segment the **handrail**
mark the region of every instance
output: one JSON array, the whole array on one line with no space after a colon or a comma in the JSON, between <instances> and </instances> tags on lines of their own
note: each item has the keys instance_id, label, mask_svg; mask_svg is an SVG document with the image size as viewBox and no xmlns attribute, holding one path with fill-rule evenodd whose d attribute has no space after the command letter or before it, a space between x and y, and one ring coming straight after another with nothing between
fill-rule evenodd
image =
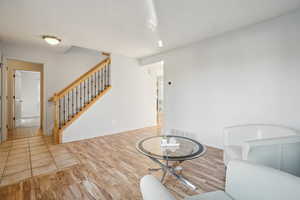
<instances>
[{"instance_id":1,"label":"handrail","mask_svg":"<svg viewBox=\"0 0 300 200\"><path fill-rule=\"evenodd\" d=\"M104 60L82 75L62 90L49 99L49 101L52 101L54 105L54 119L53 134L55 138L56 143L62 143L62 131L71 124L77 119L89 108L98 100L104 95L111 89L110 78L110 65L111 61L110 56Z\"/></svg>"},{"instance_id":2,"label":"handrail","mask_svg":"<svg viewBox=\"0 0 300 200\"><path fill-rule=\"evenodd\" d=\"M108 64L110 64L111 60L109 56L108 58L107 58L99 63L87 72L85 73L70 84L59 92L54 94L49 100L50 101L55 101L66 94L67 93L71 90L75 88L77 86L83 81L85 80L92 74L106 66Z\"/></svg>"}]
</instances>

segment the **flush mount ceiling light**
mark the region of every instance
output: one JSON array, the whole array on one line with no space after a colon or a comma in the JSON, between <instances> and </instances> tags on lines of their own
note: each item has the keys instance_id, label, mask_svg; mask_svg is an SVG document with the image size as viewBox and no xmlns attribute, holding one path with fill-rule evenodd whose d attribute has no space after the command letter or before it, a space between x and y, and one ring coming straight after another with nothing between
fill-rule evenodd
<instances>
[{"instance_id":1,"label":"flush mount ceiling light","mask_svg":"<svg viewBox=\"0 0 300 200\"><path fill-rule=\"evenodd\" d=\"M49 44L52 45L58 45L61 41L62 40L57 37L53 36L46 35L41 37Z\"/></svg>"},{"instance_id":2,"label":"flush mount ceiling light","mask_svg":"<svg viewBox=\"0 0 300 200\"><path fill-rule=\"evenodd\" d=\"M163 43L162 40L159 40L158 43L158 47L163 47Z\"/></svg>"}]
</instances>

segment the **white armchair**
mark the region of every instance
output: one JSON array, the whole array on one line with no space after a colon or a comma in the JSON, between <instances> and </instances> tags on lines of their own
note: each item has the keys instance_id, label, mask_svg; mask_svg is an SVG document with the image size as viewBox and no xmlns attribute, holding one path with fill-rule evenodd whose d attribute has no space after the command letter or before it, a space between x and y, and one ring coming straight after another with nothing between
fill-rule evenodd
<instances>
[{"instance_id":1,"label":"white armchair","mask_svg":"<svg viewBox=\"0 0 300 200\"><path fill-rule=\"evenodd\" d=\"M228 165L226 175L225 191L215 191L193 196L186 197L185 200L286 200L300 200L300 178L272 168L239 161L231 161ZM175 198L155 177L148 175L141 178L140 187L143 198L143 200L175 200Z\"/></svg>"},{"instance_id":2,"label":"white armchair","mask_svg":"<svg viewBox=\"0 0 300 200\"><path fill-rule=\"evenodd\" d=\"M226 166L230 160L245 160L272 167L295 175L300 177L300 135L298 131L287 127L275 125L255 124L248 125L244 125L228 127L224 129L224 162Z\"/></svg>"}]
</instances>

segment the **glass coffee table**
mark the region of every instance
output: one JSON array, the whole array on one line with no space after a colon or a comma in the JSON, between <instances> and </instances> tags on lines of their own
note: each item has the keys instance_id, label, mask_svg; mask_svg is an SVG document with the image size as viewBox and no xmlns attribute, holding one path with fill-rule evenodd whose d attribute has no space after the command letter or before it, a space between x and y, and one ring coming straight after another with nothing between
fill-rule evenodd
<instances>
[{"instance_id":1,"label":"glass coffee table","mask_svg":"<svg viewBox=\"0 0 300 200\"><path fill-rule=\"evenodd\" d=\"M167 135L165 136L156 136L145 138L139 141L136 146L137 150L159 165L161 168L153 169L148 169L151 171L155 171L162 170L163 174L161 180L162 183L167 173L168 173L174 176L181 182L193 190L197 189L196 186L189 181L177 172L182 170L180 164L186 160L189 160L197 158L203 155L206 151L205 146L198 142L192 139L180 136ZM173 161L173 166L169 163Z\"/></svg>"}]
</instances>

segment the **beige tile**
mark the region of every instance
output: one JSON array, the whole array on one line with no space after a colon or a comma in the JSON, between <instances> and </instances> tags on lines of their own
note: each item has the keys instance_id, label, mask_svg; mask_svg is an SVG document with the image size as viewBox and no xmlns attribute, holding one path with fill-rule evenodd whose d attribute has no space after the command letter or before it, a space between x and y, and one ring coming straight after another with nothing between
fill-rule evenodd
<instances>
[{"instance_id":1,"label":"beige tile","mask_svg":"<svg viewBox=\"0 0 300 200\"><path fill-rule=\"evenodd\" d=\"M58 152L69 151L62 145L53 145L49 147L50 150L54 152Z\"/></svg>"},{"instance_id":2,"label":"beige tile","mask_svg":"<svg viewBox=\"0 0 300 200\"><path fill-rule=\"evenodd\" d=\"M7 162L6 163L6 159L5 161L0 161L0 180L2 175L2 174Z\"/></svg>"},{"instance_id":3,"label":"beige tile","mask_svg":"<svg viewBox=\"0 0 300 200\"><path fill-rule=\"evenodd\" d=\"M48 158L41 159L35 160L33 160L31 164L32 164L32 168L41 167L39 166L49 165L55 162L54 161L53 159L48 157Z\"/></svg>"},{"instance_id":4,"label":"beige tile","mask_svg":"<svg viewBox=\"0 0 300 200\"><path fill-rule=\"evenodd\" d=\"M0 168L4 168L4 167L6 164L7 163L6 160L2 162L0 162ZM0 175L1 177L1 172Z\"/></svg>"},{"instance_id":5,"label":"beige tile","mask_svg":"<svg viewBox=\"0 0 300 200\"><path fill-rule=\"evenodd\" d=\"M6 176L21 172L26 170L30 169L30 162L25 162L21 164L11 165L7 165L4 171L4 176Z\"/></svg>"},{"instance_id":6,"label":"beige tile","mask_svg":"<svg viewBox=\"0 0 300 200\"><path fill-rule=\"evenodd\" d=\"M33 142L44 141L44 138L42 136L38 136L36 137L32 137L28 139L29 142Z\"/></svg>"},{"instance_id":7,"label":"beige tile","mask_svg":"<svg viewBox=\"0 0 300 200\"><path fill-rule=\"evenodd\" d=\"M46 143L43 141L37 141L39 142L34 142L30 143L30 148L32 148L40 146L46 146Z\"/></svg>"},{"instance_id":8,"label":"beige tile","mask_svg":"<svg viewBox=\"0 0 300 200\"><path fill-rule=\"evenodd\" d=\"M41 136L37 136L29 138L29 142L32 142L43 141L43 137Z\"/></svg>"},{"instance_id":9,"label":"beige tile","mask_svg":"<svg viewBox=\"0 0 300 200\"><path fill-rule=\"evenodd\" d=\"M72 157L72 156L73 155L68 152L63 152L59 153L55 152L51 152L51 153L53 156L54 157L58 159L62 159Z\"/></svg>"},{"instance_id":10,"label":"beige tile","mask_svg":"<svg viewBox=\"0 0 300 200\"><path fill-rule=\"evenodd\" d=\"M39 149L37 150L31 150L30 152L31 156L34 156L39 154L48 153L49 152L48 149Z\"/></svg>"},{"instance_id":11,"label":"beige tile","mask_svg":"<svg viewBox=\"0 0 300 200\"><path fill-rule=\"evenodd\" d=\"M13 145L17 144L21 144L28 143L28 138L25 138L21 139L16 139L11 141Z\"/></svg>"},{"instance_id":12,"label":"beige tile","mask_svg":"<svg viewBox=\"0 0 300 200\"><path fill-rule=\"evenodd\" d=\"M8 161L18 160L22 160L30 158L29 157L29 152L22 152L24 153L10 154L8 156Z\"/></svg>"},{"instance_id":13,"label":"beige tile","mask_svg":"<svg viewBox=\"0 0 300 200\"><path fill-rule=\"evenodd\" d=\"M28 142L28 138L21 138L23 139L18 139L12 140L12 142L13 144L18 143Z\"/></svg>"},{"instance_id":14,"label":"beige tile","mask_svg":"<svg viewBox=\"0 0 300 200\"><path fill-rule=\"evenodd\" d=\"M2 177L4 170L4 165L3 165L1 166L0 167L0 184L1 182Z\"/></svg>"},{"instance_id":15,"label":"beige tile","mask_svg":"<svg viewBox=\"0 0 300 200\"><path fill-rule=\"evenodd\" d=\"M29 138L29 142L32 143L44 142L44 138L42 137L31 137L33 138Z\"/></svg>"},{"instance_id":16,"label":"beige tile","mask_svg":"<svg viewBox=\"0 0 300 200\"><path fill-rule=\"evenodd\" d=\"M1 144L0 147L0 152L7 152L11 149L12 145L11 143L3 143L5 144Z\"/></svg>"},{"instance_id":17,"label":"beige tile","mask_svg":"<svg viewBox=\"0 0 300 200\"><path fill-rule=\"evenodd\" d=\"M10 145L12 145L12 141L10 140L8 141L3 142L5 143L0 144L0 147Z\"/></svg>"},{"instance_id":18,"label":"beige tile","mask_svg":"<svg viewBox=\"0 0 300 200\"><path fill-rule=\"evenodd\" d=\"M27 170L17 173L7 176L4 176L1 180L0 186L2 187L3 186L13 184L25 179L31 177L31 170Z\"/></svg>"},{"instance_id":19,"label":"beige tile","mask_svg":"<svg viewBox=\"0 0 300 200\"><path fill-rule=\"evenodd\" d=\"M12 142L10 141L6 142L5 142L1 144L0 145L0 149L10 147L12 146Z\"/></svg>"},{"instance_id":20,"label":"beige tile","mask_svg":"<svg viewBox=\"0 0 300 200\"><path fill-rule=\"evenodd\" d=\"M71 158L71 159L56 161L57 166L60 170L61 169L68 167L73 166L77 164L78 164L80 163L76 160L78 159Z\"/></svg>"},{"instance_id":21,"label":"beige tile","mask_svg":"<svg viewBox=\"0 0 300 200\"><path fill-rule=\"evenodd\" d=\"M66 153L59 155L55 155L53 156L56 162L57 161L65 160L72 159L73 158L72 154L68 153Z\"/></svg>"},{"instance_id":22,"label":"beige tile","mask_svg":"<svg viewBox=\"0 0 300 200\"><path fill-rule=\"evenodd\" d=\"M30 151L41 150L48 150L48 149L46 145L37 145L39 146L35 146L31 147L30 145Z\"/></svg>"},{"instance_id":23,"label":"beige tile","mask_svg":"<svg viewBox=\"0 0 300 200\"><path fill-rule=\"evenodd\" d=\"M22 141L18 142L12 142L12 147L21 146L28 145L28 141Z\"/></svg>"},{"instance_id":24,"label":"beige tile","mask_svg":"<svg viewBox=\"0 0 300 200\"><path fill-rule=\"evenodd\" d=\"M29 144L27 143L22 143L18 144L12 144L12 145L11 149L15 149L29 147Z\"/></svg>"},{"instance_id":25,"label":"beige tile","mask_svg":"<svg viewBox=\"0 0 300 200\"><path fill-rule=\"evenodd\" d=\"M9 152L0 152L0 163L6 162Z\"/></svg>"},{"instance_id":26,"label":"beige tile","mask_svg":"<svg viewBox=\"0 0 300 200\"><path fill-rule=\"evenodd\" d=\"M45 159L50 158L48 159L52 158L51 154L48 152L46 153L42 153L34 155L31 156L31 159L32 161L41 159Z\"/></svg>"},{"instance_id":27,"label":"beige tile","mask_svg":"<svg viewBox=\"0 0 300 200\"><path fill-rule=\"evenodd\" d=\"M72 155L66 152L62 153L55 153L51 152L51 154L52 154L54 158L60 159L64 159L67 158L72 157Z\"/></svg>"},{"instance_id":28,"label":"beige tile","mask_svg":"<svg viewBox=\"0 0 300 200\"><path fill-rule=\"evenodd\" d=\"M21 165L23 165L24 163L27 164L25 163L30 163L30 160L28 155L27 157L21 158L23 159L19 159L7 160L9 161L5 164L8 166Z\"/></svg>"},{"instance_id":29,"label":"beige tile","mask_svg":"<svg viewBox=\"0 0 300 200\"><path fill-rule=\"evenodd\" d=\"M24 148L29 147L29 144L27 143L22 143L18 144L13 144L11 148L12 149Z\"/></svg>"},{"instance_id":30,"label":"beige tile","mask_svg":"<svg viewBox=\"0 0 300 200\"><path fill-rule=\"evenodd\" d=\"M68 154L69 152L68 151L64 149L65 150L53 150L55 151L51 150L51 153L53 153L53 155L57 155L60 156L58 155Z\"/></svg>"},{"instance_id":31,"label":"beige tile","mask_svg":"<svg viewBox=\"0 0 300 200\"><path fill-rule=\"evenodd\" d=\"M9 154L10 156L14 156L20 154L24 154L29 153L29 148L27 147L23 148L12 149Z\"/></svg>"},{"instance_id":32,"label":"beige tile","mask_svg":"<svg viewBox=\"0 0 300 200\"><path fill-rule=\"evenodd\" d=\"M54 163L53 163L49 165L40 166L42 167L33 168L32 171L33 175L35 176L43 174L52 173L50 172L55 172L57 169Z\"/></svg>"}]
</instances>

